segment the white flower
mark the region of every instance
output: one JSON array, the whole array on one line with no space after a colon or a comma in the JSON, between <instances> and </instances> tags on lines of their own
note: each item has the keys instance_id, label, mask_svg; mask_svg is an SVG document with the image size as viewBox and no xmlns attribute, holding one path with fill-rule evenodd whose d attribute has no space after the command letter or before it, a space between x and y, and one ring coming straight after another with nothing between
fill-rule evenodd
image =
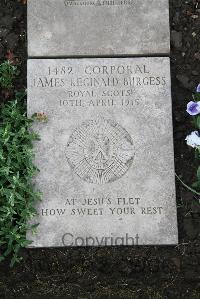
<instances>
[{"instance_id":1,"label":"white flower","mask_svg":"<svg viewBox=\"0 0 200 299\"><path fill-rule=\"evenodd\" d=\"M197 147L199 147L200 145L200 136L198 131L194 131L189 135L187 136L185 140L187 141L187 145L188 145L194 148Z\"/></svg>"}]
</instances>

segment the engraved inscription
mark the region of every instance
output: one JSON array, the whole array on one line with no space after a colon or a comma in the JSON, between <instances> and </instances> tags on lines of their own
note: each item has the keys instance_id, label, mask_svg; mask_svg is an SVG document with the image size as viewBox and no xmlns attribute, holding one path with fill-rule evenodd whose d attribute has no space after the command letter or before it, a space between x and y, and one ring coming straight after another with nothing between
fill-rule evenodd
<instances>
[{"instance_id":1,"label":"engraved inscription","mask_svg":"<svg viewBox=\"0 0 200 299\"><path fill-rule=\"evenodd\" d=\"M135 5L135 4L137 0L102 0L64 0L65 7L66 6L101 6L121 6L126 5L130 6L131 5Z\"/></svg>"},{"instance_id":2,"label":"engraved inscription","mask_svg":"<svg viewBox=\"0 0 200 299\"><path fill-rule=\"evenodd\" d=\"M99 184L105 184L116 180L122 177L128 170L132 164L134 157L134 151L133 142L131 137L126 130L113 120L101 118L94 120L89 120L82 123L72 134L66 148L66 155L69 163L73 170L81 179L90 183Z\"/></svg>"}]
</instances>

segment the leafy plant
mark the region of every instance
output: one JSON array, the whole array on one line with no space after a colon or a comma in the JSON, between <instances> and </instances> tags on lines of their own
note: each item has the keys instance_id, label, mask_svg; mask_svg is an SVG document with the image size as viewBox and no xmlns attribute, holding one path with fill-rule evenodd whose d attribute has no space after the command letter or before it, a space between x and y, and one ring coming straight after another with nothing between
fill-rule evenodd
<instances>
[{"instance_id":1,"label":"leafy plant","mask_svg":"<svg viewBox=\"0 0 200 299\"><path fill-rule=\"evenodd\" d=\"M26 234L27 230L34 229L36 225L31 226L29 222L37 213L34 207L35 202L40 199L40 193L35 191L32 183L32 179L38 171L33 162L34 155L32 142L38 139L38 135L30 130L33 120L26 117L25 111L25 107L22 100L24 96L24 93L16 93L16 100L0 106L0 262L9 256L11 256L11 266L20 261L19 252L20 248L24 247L31 243L31 242L26 239ZM10 83L7 80L7 87Z\"/></svg>"},{"instance_id":2,"label":"leafy plant","mask_svg":"<svg viewBox=\"0 0 200 299\"><path fill-rule=\"evenodd\" d=\"M11 64L9 60L7 61L6 61L1 64L0 65L0 87L4 89L8 89L8 90L12 88L13 86L13 81L18 74L18 72L17 67Z\"/></svg>"},{"instance_id":3,"label":"leafy plant","mask_svg":"<svg viewBox=\"0 0 200 299\"><path fill-rule=\"evenodd\" d=\"M186 137L187 144L195 149L195 157L200 160L200 83L197 87L196 92L192 95L193 99L187 105L187 109L186 111L191 115L193 119L193 123L196 130ZM184 186L194 193L198 195L200 195L200 167L199 165L197 172L197 178L196 182L193 183L192 188L183 183L178 177L178 179L182 182Z\"/></svg>"}]
</instances>

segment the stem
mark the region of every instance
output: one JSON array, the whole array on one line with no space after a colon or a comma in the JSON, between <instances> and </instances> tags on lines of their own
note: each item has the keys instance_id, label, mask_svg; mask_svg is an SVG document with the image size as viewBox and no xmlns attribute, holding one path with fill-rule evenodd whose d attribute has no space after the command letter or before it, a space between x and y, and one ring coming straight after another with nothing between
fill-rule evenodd
<instances>
[{"instance_id":1,"label":"stem","mask_svg":"<svg viewBox=\"0 0 200 299\"><path fill-rule=\"evenodd\" d=\"M175 173L176 178L182 183L182 185L193 193L200 196L200 193L199 193L190 187L181 180L179 176Z\"/></svg>"}]
</instances>

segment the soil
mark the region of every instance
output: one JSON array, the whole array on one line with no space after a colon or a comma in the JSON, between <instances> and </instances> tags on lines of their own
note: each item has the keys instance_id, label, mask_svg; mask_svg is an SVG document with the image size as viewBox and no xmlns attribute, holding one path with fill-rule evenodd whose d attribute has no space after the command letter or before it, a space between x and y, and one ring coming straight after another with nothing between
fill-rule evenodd
<instances>
[{"instance_id":1,"label":"soil","mask_svg":"<svg viewBox=\"0 0 200 299\"><path fill-rule=\"evenodd\" d=\"M126 298L200 298L200 208L199 199L177 182L177 199L179 230L179 246L160 246L101 248L25 249L22 253L24 259L22 263L11 269L6 261L0 264L0 298ZM195 87L200 81L200 2L196 0L170 0L171 51L172 92L174 129L175 160L176 172L189 186L194 181L198 162L194 160L194 151L185 144L185 136L193 130L191 119L185 112L186 105ZM20 78L16 80L15 85L16 90L26 88L26 62L27 58L26 41L26 0L0 0L0 62L13 53L16 62L19 66L21 73ZM0 95L1 102L7 100L13 95L7 95L1 90Z\"/></svg>"}]
</instances>

